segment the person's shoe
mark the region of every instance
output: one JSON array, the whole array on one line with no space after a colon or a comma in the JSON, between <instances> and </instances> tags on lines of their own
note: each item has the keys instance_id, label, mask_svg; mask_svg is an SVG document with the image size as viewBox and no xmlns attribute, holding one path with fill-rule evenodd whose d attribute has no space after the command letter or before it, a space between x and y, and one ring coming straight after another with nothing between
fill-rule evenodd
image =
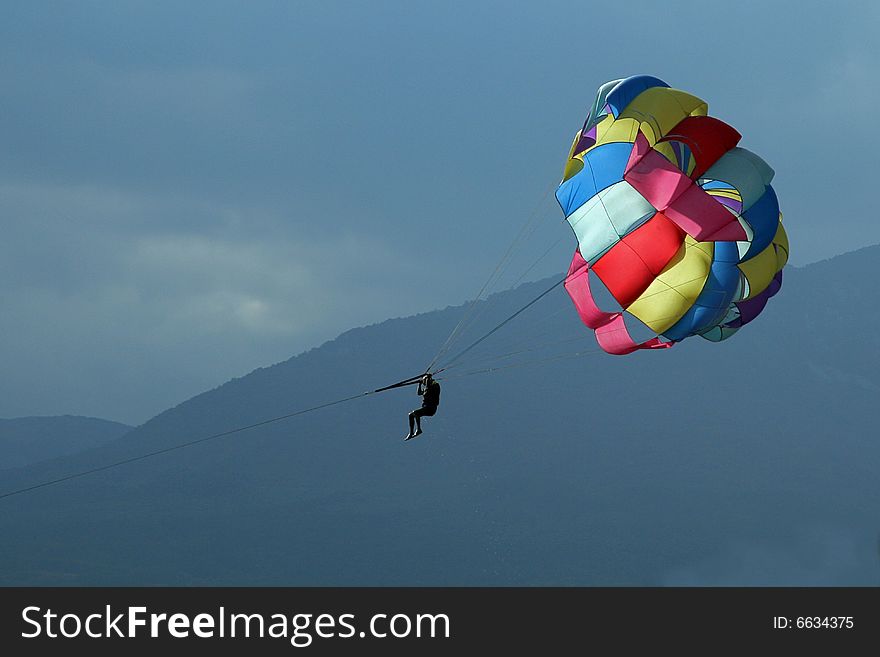
<instances>
[{"instance_id":1,"label":"person's shoe","mask_svg":"<svg viewBox=\"0 0 880 657\"><path fill-rule=\"evenodd\" d=\"M414 437L421 435L424 432L420 429L417 429L415 433L411 436Z\"/></svg>"},{"instance_id":2,"label":"person's shoe","mask_svg":"<svg viewBox=\"0 0 880 657\"><path fill-rule=\"evenodd\" d=\"M413 438L414 436L414 434L407 434L403 440L406 441L407 441Z\"/></svg>"}]
</instances>

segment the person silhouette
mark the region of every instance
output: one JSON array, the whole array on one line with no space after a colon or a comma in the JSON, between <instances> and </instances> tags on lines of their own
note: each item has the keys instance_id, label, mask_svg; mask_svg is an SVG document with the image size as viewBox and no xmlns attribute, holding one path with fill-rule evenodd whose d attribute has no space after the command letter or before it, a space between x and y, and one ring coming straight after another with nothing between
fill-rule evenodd
<instances>
[{"instance_id":1,"label":"person silhouette","mask_svg":"<svg viewBox=\"0 0 880 657\"><path fill-rule=\"evenodd\" d=\"M435 381L430 373L426 373L419 382L417 394L422 397L422 404L421 408L411 411L408 416L409 422L409 432L403 441L407 441L421 434L422 433L421 422L421 418L435 415L439 405L440 393L441 388L439 382Z\"/></svg>"}]
</instances>

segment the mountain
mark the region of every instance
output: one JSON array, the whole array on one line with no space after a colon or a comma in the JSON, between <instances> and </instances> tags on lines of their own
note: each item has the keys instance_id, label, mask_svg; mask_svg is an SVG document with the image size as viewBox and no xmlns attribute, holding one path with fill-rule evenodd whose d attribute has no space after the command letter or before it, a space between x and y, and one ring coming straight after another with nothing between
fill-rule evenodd
<instances>
[{"instance_id":1,"label":"mountain","mask_svg":"<svg viewBox=\"0 0 880 657\"><path fill-rule=\"evenodd\" d=\"M720 345L693 338L672 349L615 358L598 352L559 288L461 358L463 365L443 372L440 412L424 424L426 434L405 444L406 414L418 401L411 387L369 395L0 501L0 583L7 585L666 585L670 584L873 585L879 584L880 448L874 414L880 390L880 353L871 330L880 320L873 275L880 253L877 245L802 268L786 268L784 286L759 319ZM65 458L0 473L0 493L349 397L420 372L462 317L467 305L361 327L280 364L260 369L188 400L108 444ZM475 305L479 318L447 354L456 354L554 282L539 280ZM493 362L489 355L523 351ZM586 354L553 358L569 350Z\"/></svg>"},{"instance_id":2,"label":"mountain","mask_svg":"<svg viewBox=\"0 0 880 657\"><path fill-rule=\"evenodd\" d=\"M95 418L65 415L67 416L31 417L0 419L0 469L20 467L44 460L72 454L102 445L127 433L132 427L119 423Z\"/></svg>"}]
</instances>

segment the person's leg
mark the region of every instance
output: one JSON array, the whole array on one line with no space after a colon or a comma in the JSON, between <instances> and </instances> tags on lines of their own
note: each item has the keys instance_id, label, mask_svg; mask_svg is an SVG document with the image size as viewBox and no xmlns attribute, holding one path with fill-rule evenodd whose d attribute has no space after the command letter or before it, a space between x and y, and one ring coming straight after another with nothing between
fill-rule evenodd
<instances>
[{"instance_id":1,"label":"person's leg","mask_svg":"<svg viewBox=\"0 0 880 657\"><path fill-rule=\"evenodd\" d=\"M420 435L422 431L420 424L421 417L425 414L425 409L423 408L412 411L409 416L410 420L410 432L407 438L411 438ZM415 432L412 428L415 423Z\"/></svg>"},{"instance_id":2,"label":"person's leg","mask_svg":"<svg viewBox=\"0 0 880 657\"><path fill-rule=\"evenodd\" d=\"M423 407L416 411L416 416L417 430L415 435L418 435L422 433L422 430L420 425L420 421L422 417L430 417L434 415L436 411L436 407Z\"/></svg>"}]
</instances>

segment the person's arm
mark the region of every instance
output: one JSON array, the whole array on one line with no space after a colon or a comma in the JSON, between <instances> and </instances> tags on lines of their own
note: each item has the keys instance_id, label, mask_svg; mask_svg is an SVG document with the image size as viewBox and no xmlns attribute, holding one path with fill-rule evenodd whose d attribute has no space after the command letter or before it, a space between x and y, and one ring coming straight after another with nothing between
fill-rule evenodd
<instances>
[{"instance_id":1,"label":"person's arm","mask_svg":"<svg viewBox=\"0 0 880 657\"><path fill-rule=\"evenodd\" d=\"M423 396L425 392L424 385L423 381L419 381L417 393L419 396Z\"/></svg>"}]
</instances>

